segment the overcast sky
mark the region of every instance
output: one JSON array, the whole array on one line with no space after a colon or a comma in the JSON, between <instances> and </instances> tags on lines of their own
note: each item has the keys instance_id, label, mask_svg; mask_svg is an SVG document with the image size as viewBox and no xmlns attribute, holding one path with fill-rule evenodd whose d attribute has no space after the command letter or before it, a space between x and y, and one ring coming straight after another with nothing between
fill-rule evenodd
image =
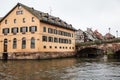
<instances>
[{"instance_id":1,"label":"overcast sky","mask_svg":"<svg viewBox=\"0 0 120 80\"><path fill-rule=\"evenodd\" d=\"M120 0L1 0L0 3L0 17L2 17L7 13L19 2L28 6L33 7L38 10L41 11L48 13L50 13L50 11L53 16L59 17L63 20L70 24L71 24L77 29L79 29L86 30L87 26L88 28L92 28L92 30L96 30L96 29L104 35L108 32L108 30L109 26L111 29L111 33L116 36L116 30L118 30L120 37Z\"/></svg>"}]
</instances>

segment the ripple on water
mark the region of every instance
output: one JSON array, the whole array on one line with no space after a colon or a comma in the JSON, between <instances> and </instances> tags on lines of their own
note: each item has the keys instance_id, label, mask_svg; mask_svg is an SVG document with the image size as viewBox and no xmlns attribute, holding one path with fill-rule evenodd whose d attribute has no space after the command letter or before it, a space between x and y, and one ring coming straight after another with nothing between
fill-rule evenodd
<instances>
[{"instance_id":1,"label":"ripple on water","mask_svg":"<svg viewBox=\"0 0 120 80\"><path fill-rule=\"evenodd\" d=\"M6 63L1 63L0 70L0 80L120 80L120 62L118 61L109 61L103 62L96 60L98 61L92 61L86 60L88 61L82 61L75 59L65 59L60 60L55 60L49 61L51 60L41 61L9 61Z\"/></svg>"}]
</instances>

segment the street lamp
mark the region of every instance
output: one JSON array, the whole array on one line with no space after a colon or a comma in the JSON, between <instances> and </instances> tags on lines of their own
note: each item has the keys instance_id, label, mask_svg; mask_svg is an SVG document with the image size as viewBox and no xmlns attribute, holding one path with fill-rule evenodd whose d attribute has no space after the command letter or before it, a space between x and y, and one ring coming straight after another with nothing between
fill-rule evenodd
<instances>
[{"instance_id":1,"label":"street lamp","mask_svg":"<svg viewBox=\"0 0 120 80\"><path fill-rule=\"evenodd\" d=\"M116 30L116 36L118 39L118 30Z\"/></svg>"},{"instance_id":2,"label":"street lamp","mask_svg":"<svg viewBox=\"0 0 120 80\"><path fill-rule=\"evenodd\" d=\"M109 26L109 33L110 35L110 30L111 28Z\"/></svg>"}]
</instances>

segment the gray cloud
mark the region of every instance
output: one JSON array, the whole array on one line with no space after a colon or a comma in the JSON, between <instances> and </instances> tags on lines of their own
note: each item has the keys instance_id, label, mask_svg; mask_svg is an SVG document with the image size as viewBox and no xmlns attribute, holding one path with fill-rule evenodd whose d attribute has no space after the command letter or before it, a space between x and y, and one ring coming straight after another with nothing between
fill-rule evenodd
<instances>
[{"instance_id":1,"label":"gray cloud","mask_svg":"<svg viewBox=\"0 0 120 80\"><path fill-rule=\"evenodd\" d=\"M106 34L104 33L108 32L108 28L111 27L111 33L115 35L116 35L116 30L118 30L120 32L120 0L26 0L28 1L22 0L13 0L15 1L9 0L4 0L0 2L0 8L1 6L0 13L1 11L0 16L3 16L16 5L16 3L20 2L24 4L35 8L41 11L49 13L50 11L50 6L52 10L52 15L56 16L60 16L59 17L67 22L72 24L75 28L80 29L78 28L85 30L87 26L88 27L92 27L93 30L98 29L102 34Z\"/></svg>"}]
</instances>

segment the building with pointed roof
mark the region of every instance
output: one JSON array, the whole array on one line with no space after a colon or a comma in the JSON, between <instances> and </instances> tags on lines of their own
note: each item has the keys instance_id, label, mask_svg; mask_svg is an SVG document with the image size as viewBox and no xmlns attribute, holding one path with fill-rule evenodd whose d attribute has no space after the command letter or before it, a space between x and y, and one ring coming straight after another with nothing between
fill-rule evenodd
<instances>
[{"instance_id":1,"label":"building with pointed roof","mask_svg":"<svg viewBox=\"0 0 120 80\"><path fill-rule=\"evenodd\" d=\"M97 40L96 35L95 37L94 33L91 28L87 28L87 31L84 32L85 38L85 42L92 41L93 41Z\"/></svg>"},{"instance_id":2,"label":"building with pointed roof","mask_svg":"<svg viewBox=\"0 0 120 80\"><path fill-rule=\"evenodd\" d=\"M72 25L67 23L58 17L55 17L46 13L36 10L33 8L20 3L18 3L14 8L7 13L4 17L0 19L0 46L1 44L0 52L0 56L5 55L2 53L7 53L7 56L10 58L21 58L21 56L24 56L26 58L25 56L28 55L35 55L27 58L29 58L33 59L34 58L39 58L42 56L47 57L44 55L54 56L51 54L56 53L56 57L63 55L63 53L69 53L65 55L73 55L73 53L75 50L75 32L76 30ZM58 54L59 53L61 54Z\"/></svg>"},{"instance_id":3,"label":"building with pointed roof","mask_svg":"<svg viewBox=\"0 0 120 80\"><path fill-rule=\"evenodd\" d=\"M95 29L94 34L97 38L99 40L104 40L104 38L100 32L99 33L97 29L96 31Z\"/></svg>"},{"instance_id":4,"label":"building with pointed roof","mask_svg":"<svg viewBox=\"0 0 120 80\"><path fill-rule=\"evenodd\" d=\"M115 38L115 36L109 33L106 33L104 37L105 37L106 40L113 39Z\"/></svg>"},{"instance_id":5,"label":"building with pointed roof","mask_svg":"<svg viewBox=\"0 0 120 80\"><path fill-rule=\"evenodd\" d=\"M85 38L84 31L83 31L80 29L78 29L75 33L75 37L76 41L75 39L76 43L79 43L84 42Z\"/></svg>"}]
</instances>

